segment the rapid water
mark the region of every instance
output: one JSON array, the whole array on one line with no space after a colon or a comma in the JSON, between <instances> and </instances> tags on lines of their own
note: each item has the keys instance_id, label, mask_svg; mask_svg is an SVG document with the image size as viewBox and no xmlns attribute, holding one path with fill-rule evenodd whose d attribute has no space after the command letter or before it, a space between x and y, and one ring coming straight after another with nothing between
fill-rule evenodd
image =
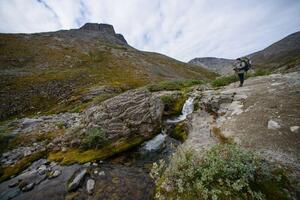
<instances>
[{"instance_id":1,"label":"rapid water","mask_svg":"<svg viewBox=\"0 0 300 200\"><path fill-rule=\"evenodd\" d=\"M150 151L154 151L159 149L165 140L167 135L165 133L161 133L157 135L154 138L147 142L145 144L142 148L145 150Z\"/></svg>"},{"instance_id":2,"label":"rapid water","mask_svg":"<svg viewBox=\"0 0 300 200\"><path fill-rule=\"evenodd\" d=\"M182 121L186 119L187 115L191 114L193 112L194 108L194 98L196 97L189 97L186 101L183 106L181 115L180 115L177 117L173 119L169 119L165 121L168 123L177 123Z\"/></svg>"}]
</instances>

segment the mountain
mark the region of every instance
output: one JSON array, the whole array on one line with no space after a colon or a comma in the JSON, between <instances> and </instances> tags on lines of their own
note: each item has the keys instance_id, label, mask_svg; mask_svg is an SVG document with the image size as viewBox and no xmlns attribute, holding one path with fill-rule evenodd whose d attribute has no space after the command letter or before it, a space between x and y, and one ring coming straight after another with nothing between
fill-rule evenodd
<instances>
[{"instance_id":1,"label":"mountain","mask_svg":"<svg viewBox=\"0 0 300 200\"><path fill-rule=\"evenodd\" d=\"M86 95L91 95L100 93L104 90L115 91L122 91L152 83L165 80L186 79L198 79L205 80L213 78L216 75L202 68L181 62L161 54L149 52L140 51L130 46L121 34L116 34L112 25L104 24L88 23L77 29L63 30L52 32L29 34L0 34L0 120L13 116L24 116L30 114L52 110L59 111L67 111L76 104L86 101ZM103 89L103 87L111 87L108 89Z\"/></svg>"},{"instance_id":2,"label":"mountain","mask_svg":"<svg viewBox=\"0 0 300 200\"><path fill-rule=\"evenodd\" d=\"M207 69L222 75L224 75L232 73L233 64L234 60L230 59L219 58L211 57L203 57L201 58L195 58L188 62L190 64L198 65L203 67Z\"/></svg>"},{"instance_id":3,"label":"mountain","mask_svg":"<svg viewBox=\"0 0 300 200\"><path fill-rule=\"evenodd\" d=\"M283 71L287 72L292 71L299 71L300 67L300 32L296 32L273 44L261 51L256 52L247 56L251 59L253 65L253 69L265 69L273 71ZM195 58L188 62L188 63L197 65L202 66L207 69L213 71L222 75L226 75L232 73L232 65L235 60L229 59L209 57L204 57L202 58Z\"/></svg>"},{"instance_id":4,"label":"mountain","mask_svg":"<svg viewBox=\"0 0 300 200\"><path fill-rule=\"evenodd\" d=\"M300 68L300 32L296 32L271 45L263 50L249 55L255 67L260 68L275 70L285 71L287 70L292 71L299 70Z\"/></svg>"}]
</instances>

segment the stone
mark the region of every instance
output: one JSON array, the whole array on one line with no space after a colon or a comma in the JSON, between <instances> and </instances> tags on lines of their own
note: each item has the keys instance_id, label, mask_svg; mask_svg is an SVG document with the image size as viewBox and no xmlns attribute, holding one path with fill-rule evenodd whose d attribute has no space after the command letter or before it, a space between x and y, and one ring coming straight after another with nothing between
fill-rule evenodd
<instances>
[{"instance_id":1,"label":"stone","mask_svg":"<svg viewBox=\"0 0 300 200\"><path fill-rule=\"evenodd\" d=\"M299 126L294 126L290 127L291 132L295 132L294 133L298 132L299 128Z\"/></svg>"},{"instance_id":2,"label":"stone","mask_svg":"<svg viewBox=\"0 0 300 200\"><path fill-rule=\"evenodd\" d=\"M116 139L133 135L138 135L144 138L148 138L159 131L161 127L162 117L164 105L160 98L147 90L143 89L137 89L128 91L122 94L103 102L99 105L94 106L85 111L84 116L84 120L88 128L96 128L100 127L106 135L107 139Z\"/></svg>"},{"instance_id":3,"label":"stone","mask_svg":"<svg viewBox=\"0 0 300 200\"><path fill-rule=\"evenodd\" d=\"M268 123L268 129L270 129L275 130L280 128L281 127L278 122L277 122L273 120L269 120Z\"/></svg>"},{"instance_id":4,"label":"stone","mask_svg":"<svg viewBox=\"0 0 300 200\"><path fill-rule=\"evenodd\" d=\"M92 166L97 167L99 165L96 163L92 163Z\"/></svg>"},{"instance_id":5,"label":"stone","mask_svg":"<svg viewBox=\"0 0 300 200\"><path fill-rule=\"evenodd\" d=\"M18 181L15 181L9 184L8 186L11 188L18 186L21 180L16 180Z\"/></svg>"},{"instance_id":6,"label":"stone","mask_svg":"<svg viewBox=\"0 0 300 200\"><path fill-rule=\"evenodd\" d=\"M45 165L41 165L38 169L38 173L41 175L45 174L46 170L47 170L47 166Z\"/></svg>"},{"instance_id":7,"label":"stone","mask_svg":"<svg viewBox=\"0 0 300 200\"><path fill-rule=\"evenodd\" d=\"M104 171L100 171L99 174L99 176L105 176L105 172Z\"/></svg>"},{"instance_id":8,"label":"stone","mask_svg":"<svg viewBox=\"0 0 300 200\"><path fill-rule=\"evenodd\" d=\"M33 189L35 185L35 183L32 183L28 184L26 186L22 187L22 191L25 192L29 191Z\"/></svg>"},{"instance_id":9,"label":"stone","mask_svg":"<svg viewBox=\"0 0 300 200\"><path fill-rule=\"evenodd\" d=\"M52 171L49 176L49 178L54 178L58 177L61 173L61 171L59 170L54 170L56 171Z\"/></svg>"},{"instance_id":10,"label":"stone","mask_svg":"<svg viewBox=\"0 0 300 200\"><path fill-rule=\"evenodd\" d=\"M69 192L74 191L77 189L83 180L85 176L87 173L87 169L85 169L81 170L77 175L76 174L73 180L71 180L69 185L68 186L68 190Z\"/></svg>"},{"instance_id":11,"label":"stone","mask_svg":"<svg viewBox=\"0 0 300 200\"><path fill-rule=\"evenodd\" d=\"M66 147L62 147L61 150L63 152L67 152L67 148Z\"/></svg>"},{"instance_id":12,"label":"stone","mask_svg":"<svg viewBox=\"0 0 300 200\"><path fill-rule=\"evenodd\" d=\"M92 194L94 189L95 183L96 182L92 179L88 179L86 186L86 187L88 194Z\"/></svg>"}]
</instances>

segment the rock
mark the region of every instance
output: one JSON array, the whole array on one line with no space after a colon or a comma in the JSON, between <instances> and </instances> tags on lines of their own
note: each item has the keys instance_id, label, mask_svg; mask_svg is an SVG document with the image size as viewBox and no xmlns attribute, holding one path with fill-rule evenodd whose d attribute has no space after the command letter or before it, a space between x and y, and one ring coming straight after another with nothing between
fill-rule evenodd
<instances>
[{"instance_id":1,"label":"rock","mask_svg":"<svg viewBox=\"0 0 300 200\"><path fill-rule=\"evenodd\" d=\"M105 176L105 172L104 171L100 171L99 174L99 176Z\"/></svg>"},{"instance_id":2,"label":"rock","mask_svg":"<svg viewBox=\"0 0 300 200\"><path fill-rule=\"evenodd\" d=\"M35 183L32 183L28 184L26 186L22 187L22 191L25 192L29 191L33 189L35 185Z\"/></svg>"},{"instance_id":3,"label":"rock","mask_svg":"<svg viewBox=\"0 0 300 200\"><path fill-rule=\"evenodd\" d=\"M25 127L33 125L43 121L42 119L38 119L24 118L22 123L23 127Z\"/></svg>"},{"instance_id":4,"label":"rock","mask_svg":"<svg viewBox=\"0 0 300 200\"><path fill-rule=\"evenodd\" d=\"M95 181L92 179L88 179L86 187L88 194L92 194L93 192L93 190L95 185Z\"/></svg>"},{"instance_id":5,"label":"rock","mask_svg":"<svg viewBox=\"0 0 300 200\"><path fill-rule=\"evenodd\" d=\"M290 127L291 132L298 132L299 128L299 126L294 126Z\"/></svg>"},{"instance_id":6,"label":"rock","mask_svg":"<svg viewBox=\"0 0 300 200\"><path fill-rule=\"evenodd\" d=\"M49 179L54 178L55 178L59 176L61 173L61 171L59 170L54 170L56 171L52 171L49 176L48 178L51 178Z\"/></svg>"},{"instance_id":7,"label":"rock","mask_svg":"<svg viewBox=\"0 0 300 200\"><path fill-rule=\"evenodd\" d=\"M87 169L84 169L80 171L70 183L68 186L68 191L70 192L76 190L79 186L83 180L85 176L87 173Z\"/></svg>"},{"instance_id":8,"label":"rock","mask_svg":"<svg viewBox=\"0 0 300 200\"><path fill-rule=\"evenodd\" d=\"M38 173L41 175L45 174L46 170L47 170L47 166L45 165L41 165L38 169Z\"/></svg>"},{"instance_id":9,"label":"rock","mask_svg":"<svg viewBox=\"0 0 300 200\"><path fill-rule=\"evenodd\" d=\"M32 154L32 151L30 150L25 150L24 152L24 156L28 156Z\"/></svg>"},{"instance_id":10,"label":"rock","mask_svg":"<svg viewBox=\"0 0 300 200\"><path fill-rule=\"evenodd\" d=\"M273 120L269 120L268 125L268 129L272 129L275 130L280 128L281 127L278 122L277 122Z\"/></svg>"},{"instance_id":11,"label":"rock","mask_svg":"<svg viewBox=\"0 0 300 200\"><path fill-rule=\"evenodd\" d=\"M67 152L67 148L66 147L62 147L61 150L63 152Z\"/></svg>"},{"instance_id":12,"label":"rock","mask_svg":"<svg viewBox=\"0 0 300 200\"><path fill-rule=\"evenodd\" d=\"M21 181L22 180L18 180L14 182L13 182L8 185L10 188L18 186Z\"/></svg>"},{"instance_id":13,"label":"rock","mask_svg":"<svg viewBox=\"0 0 300 200\"><path fill-rule=\"evenodd\" d=\"M92 163L92 166L97 167L99 165L96 163Z\"/></svg>"},{"instance_id":14,"label":"rock","mask_svg":"<svg viewBox=\"0 0 300 200\"><path fill-rule=\"evenodd\" d=\"M0 199L3 200L8 200L12 199L20 194L21 190L18 188L14 188L9 190L8 190L5 192L0 194Z\"/></svg>"},{"instance_id":15,"label":"rock","mask_svg":"<svg viewBox=\"0 0 300 200\"><path fill-rule=\"evenodd\" d=\"M140 90L131 90L108 100L103 102L100 106L94 106L89 109L84 113L85 117L84 121L87 125L88 128L96 128L100 127L106 135L107 139L117 139L122 137L126 137L134 135L139 135L145 138L148 138L154 134L158 132L161 126L162 116L164 106L160 98L154 95L146 90L138 89Z\"/></svg>"}]
</instances>

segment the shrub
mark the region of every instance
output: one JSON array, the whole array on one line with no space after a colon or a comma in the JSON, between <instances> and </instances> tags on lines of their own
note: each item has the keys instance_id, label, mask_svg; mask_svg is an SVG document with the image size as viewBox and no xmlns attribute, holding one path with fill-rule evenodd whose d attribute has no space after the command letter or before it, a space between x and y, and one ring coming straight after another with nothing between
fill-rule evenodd
<instances>
[{"instance_id":1,"label":"shrub","mask_svg":"<svg viewBox=\"0 0 300 200\"><path fill-rule=\"evenodd\" d=\"M219 87L229 85L231 83L238 81L238 79L237 75L232 75L228 76L223 76L216 79L211 82L211 83L213 87Z\"/></svg>"},{"instance_id":2,"label":"shrub","mask_svg":"<svg viewBox=\"0 0 300 200\"><path fill-rule=\"evenodd\" d=\"M172 157L168 167L162 161L159 165L155 164L152 169L151 175L156 181L157 186L156 193L156 199L246 199L292 199L287 189L289 182L285 174L276 172L277 169L251 152L242 149L236 146L227 144L225 145L217 145L203 154L187 149L181 149Z\"/></svg>"},{"instance_id":3,"label":"shrub","mask_svg":"<svg viewBox=\"0 0 300 200\"><path fill-rule=\"evenodd\" d=\"M82 140L82 147L86 149L95 148L100 148L105 144L106 140L106 138L104 132L99 128L91 128L86 132L85 136Z\"/></svg>"},{"instance_id":4,"label":"shrub","mask_svg":"<svg viewBox=\"0 0 300 200\"><path fill-rule=\"evenodd\" d=\"M164 81L159 83L148 85L147 88L152 92L166 90L180 90L184 88L190 87L194 85L201 84L205 83L204 82L200 80L174 80L172 81Z\"/></svg>"}]
</instances>

